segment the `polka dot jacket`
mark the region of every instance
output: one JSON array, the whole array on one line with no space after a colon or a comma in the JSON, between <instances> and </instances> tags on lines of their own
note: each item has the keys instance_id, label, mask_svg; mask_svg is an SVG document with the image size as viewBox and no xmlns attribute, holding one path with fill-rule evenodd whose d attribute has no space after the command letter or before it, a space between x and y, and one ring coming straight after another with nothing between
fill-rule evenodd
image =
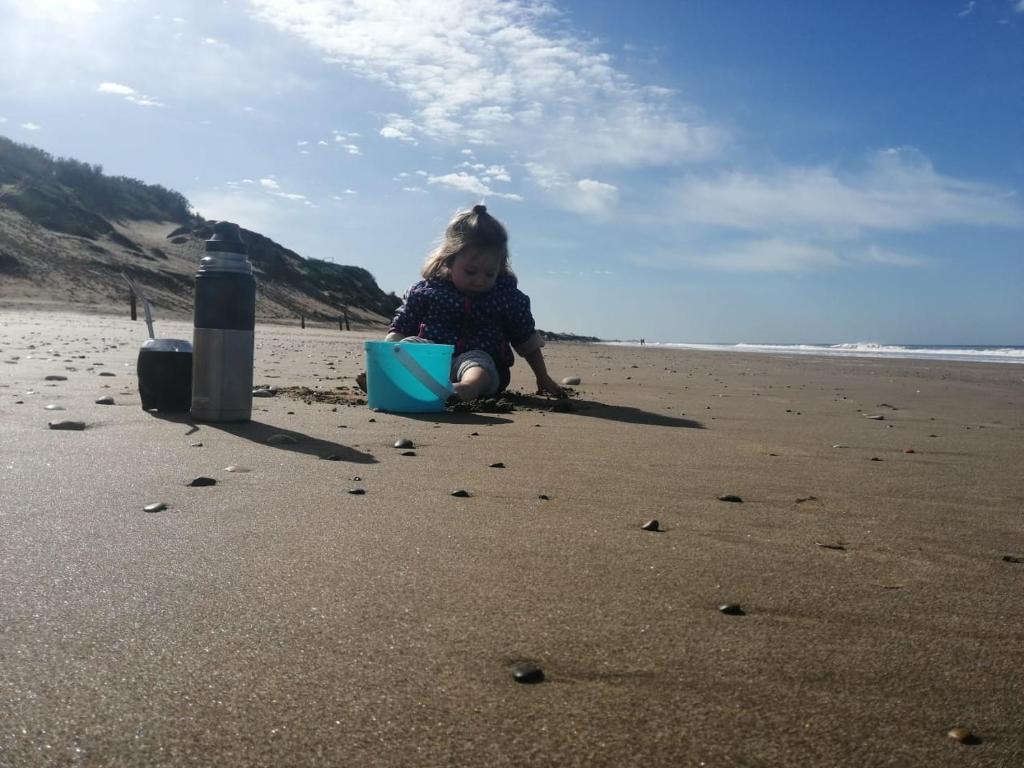
<instances>
[{"instance_id":1,"label":"polka dot jacket","mask_svg":"<svg viewBox=\"0 0 1024 768\"><path fill-rule=\"evenodd\" d=\"M491 290L481 295L467 296L459 292L449 279L437 278L420 281L408 289L388 331L407 336L419 336L438 343L455 345L455 355L478 349L489 353L499 368L512 367L514 360L511 347L521 349L541 346L533 340L537 335L528 296L518 289L516 277L501 274Z\"/></svg>"}]
</instances>

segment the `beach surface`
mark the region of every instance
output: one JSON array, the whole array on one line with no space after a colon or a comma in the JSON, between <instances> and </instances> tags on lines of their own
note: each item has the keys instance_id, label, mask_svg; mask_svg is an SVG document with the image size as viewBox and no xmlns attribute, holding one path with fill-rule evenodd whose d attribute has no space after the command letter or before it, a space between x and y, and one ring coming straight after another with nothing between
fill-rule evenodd
<instances>
[{"instance_id":1,"label":"beach surface","mask_svg":"<svg viewBox=\"0 0 1024 768\"><path fill-rule=\"evenodd\" d=\"M220 426L141 411L134 363L146 327L125 317L27 310L0 313L0 767L47 766L1020 766L1024 757L1024 366L904 360L828 359L552 343L544 351L553 377L578 376L567 411L534 391L529 367L517 361L512 412L405 415L372 412L355 389L367 333L258 324L255 382L278 388L277 396L255 399L252 423ZM543 668L543 683L518 684L510 671L520 661ZM190 323L157 321L159 336L191 339ZM60 419L83 421L82 432L47 428ZM946 734L958 726L973 734L966 744ZM211 487L188 486L200 475L217 480ZM411 439L413 456L392 446ZM718 610L738 603L742 616Z\"/></svg>"}]
</instances>

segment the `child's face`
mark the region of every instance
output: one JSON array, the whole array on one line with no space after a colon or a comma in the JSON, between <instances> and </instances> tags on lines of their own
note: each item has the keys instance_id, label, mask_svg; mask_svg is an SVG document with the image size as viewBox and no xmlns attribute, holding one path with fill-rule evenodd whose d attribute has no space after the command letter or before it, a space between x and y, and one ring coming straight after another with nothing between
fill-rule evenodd
<instances>
[{"instance_id":1,"label":"child's face","mask_svg":"<svg viewBox=\"0 0 1024 768\"><path fill-rule=\"evenodd\" d=\"M451 279L455 286L461 293L469 295L485 293L492 289L501 270L501 258L497 254L469 249L464 249L455 256L450 267Z\"/></svg>"}]
</instances>

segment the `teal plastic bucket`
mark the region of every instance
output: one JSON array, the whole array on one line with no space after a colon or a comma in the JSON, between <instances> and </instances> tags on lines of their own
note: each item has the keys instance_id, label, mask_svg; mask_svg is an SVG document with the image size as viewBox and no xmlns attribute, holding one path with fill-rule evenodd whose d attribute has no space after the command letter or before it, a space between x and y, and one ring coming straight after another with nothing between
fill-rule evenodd
<instances>
[{"instance_id":1,"label":"teal plastic bucket","mask_svg":"<svg viewBox=\"0 0 1024 768\"><path fill-rule=\"evenodd\" d=\"M397 412L433 412L443 410L446 400L453 392L450 381L451 362L454 349L453 345L373 341L365 342L368 401L369 408Z\"/></svg>"}]
</instances>

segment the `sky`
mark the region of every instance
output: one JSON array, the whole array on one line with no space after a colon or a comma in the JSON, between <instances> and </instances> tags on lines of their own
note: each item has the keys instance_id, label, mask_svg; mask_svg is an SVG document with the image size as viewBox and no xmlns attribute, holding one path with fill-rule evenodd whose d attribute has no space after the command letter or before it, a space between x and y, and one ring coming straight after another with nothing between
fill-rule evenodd
<instances>
[{"instance_id":1,"label":"sky","mask_svg":"<svg viewBox=\"0 0 1024 768\"><path fill-rule=\"evenodd\" d=\"M231 219L303 255L365 267L384 290L403 294L454 213L482 201L509 229L512 264L541 329L662 342L1024 344L1024 0L943 0L861 3L814 0L545 1L509 0L0 0L0 135L178 191L207 219Z\"/></svg>"}]
</instances>

